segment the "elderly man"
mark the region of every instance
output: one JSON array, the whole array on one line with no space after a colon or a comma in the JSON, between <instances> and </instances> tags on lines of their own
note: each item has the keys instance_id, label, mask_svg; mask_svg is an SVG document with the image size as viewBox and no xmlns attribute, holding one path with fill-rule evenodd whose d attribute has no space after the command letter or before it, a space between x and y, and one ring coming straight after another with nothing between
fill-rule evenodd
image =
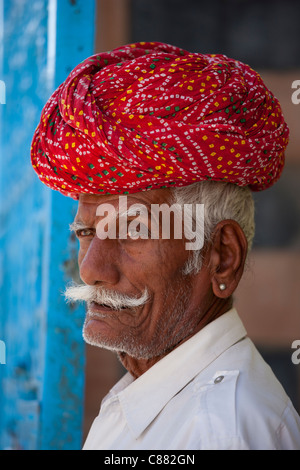
<instances>
[{"instance_id":1,"label":"elderly man","mask_svg":"<svg viewBox=\"0 0 300 470\"><path fill-rule=\"evenodd\" d=\"M85 449L300 449L300 419L283 389L250 340L233 304L232 296L241 278L254 234L254 212L252 192L267 189L279 178L284 164L284 153L288 140L288 131L278 101L266 87L258 74L245 64L222 55L191 53L170 45L158 43L138 43L90 57L75 68L46 104L32 142L32 164L40 179L50 187L78 200L78 212L72 226L80 242L79 263L82 285L68 288L67 299L87 301L87 313L83 332L86 342L116 351L128 372L105 397L85 443ZM200 243L187 245L203 228L201 220L204 214L204 230ZM166 207L176 208L165 219Z\"/></svg>"}]
</instances>

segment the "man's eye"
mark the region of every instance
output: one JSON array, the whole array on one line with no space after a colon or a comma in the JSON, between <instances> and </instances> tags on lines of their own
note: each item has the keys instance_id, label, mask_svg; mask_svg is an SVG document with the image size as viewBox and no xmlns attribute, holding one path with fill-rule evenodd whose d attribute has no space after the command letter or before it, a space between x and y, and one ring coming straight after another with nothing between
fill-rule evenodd
<instances>
[{"instance_id":1,"label":"man's eye","mask_svg":"<svg viewBox=\"0 0 300 470\"><path fill-rule=\"evenodd\" d=\"M90 229L86 228L88 229L78 229L76 232L76 236L79 238L94 236L94 229Z\"/></svg>"}]
</instances>

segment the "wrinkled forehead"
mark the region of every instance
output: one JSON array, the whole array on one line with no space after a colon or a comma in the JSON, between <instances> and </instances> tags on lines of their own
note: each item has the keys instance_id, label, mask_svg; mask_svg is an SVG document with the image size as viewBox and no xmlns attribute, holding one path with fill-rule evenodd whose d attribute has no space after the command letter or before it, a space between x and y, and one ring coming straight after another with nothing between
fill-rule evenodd
<instances>
[{"instance_id":1,"label":"wrinkled forehead","mask_svg":"<svg viewBox=\"0 0 300 470\"><path fill-rule=\"evenodd\" d=\"M173 190L168 188L159 189L148 191L142 191L130 194L126 196L129 204L138 203L138 202L146 204L163 203L168 203L172 201ZM85 204L97 205L107 203L113 204L119 201L119 198L124 196L113 194L102 195L90 194L80 194L78 198L78 206L87 205Z\"/></svg>"},{"instance_id":2,"label":"wrinkled forehead","mask_svg":"<svg viewBox=\"0 0 300 470\"><path fill-rule=\"evenodd\" d=\"M143 191L127 195L128 196L120 195L110 195L80 194L78 200L78 208L76 218L77 219L83 216L94 220L98 206L105 204L110 204L118 210L120 206L120 201L124 203L124 199L126 199L126 207L129 208L134 204L140 204L149 208L153 204L162 204L166 203L169 204L172 202L173 190L168 188L160 189L148 191Z\"/></svg>"}]
</instances>

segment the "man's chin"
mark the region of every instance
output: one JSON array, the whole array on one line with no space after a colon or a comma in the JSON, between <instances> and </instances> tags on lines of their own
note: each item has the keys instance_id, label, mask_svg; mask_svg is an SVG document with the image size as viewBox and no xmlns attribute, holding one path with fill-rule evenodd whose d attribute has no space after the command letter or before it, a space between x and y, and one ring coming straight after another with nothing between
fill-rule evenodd
<instances>
[{"instance_id":1,"label":"man's chin","mask_svg":"<svg viewBox=\"0 0 300 470\"><path fill-rule=\"evenodd\" d=\"M92 334L84 328L83 331L83 338L86 343L92 346L93 346L105 349L116 352L120 351L116 344L93 334Z\"/></svg>"},{"instance_id":2,"label":"man's chin","mask_svg":"<svg viewBox=\"0 0 300 470\"><path fill-rule=\"evenodd\" d=\"M136 339L127 337L119 338L109 336L105 336L102 334L96 333L95 330L90 328L91 324L86 322L83 329L83 339L87 344L112 351L120 355L125 354L133 358L138 359L151 359L155 357L162 352L154 351L154 348L149 347L144 344L138 344Z\"/></svg>"},{"instance_id":3,"label":"man's chin","mask_svg":"<svg viewBox=\"0 0 300 470\"><path fill-rule=\"evenodd\" d=\"M112 330L107 323L103 320L93 318L88 316L85 321L83 328L83 338L86 343L95 346L116 351L118 350L115 339L111 338Z\"/></svg>"},{"instance_id":4,"label":"man's chin","mask_svg":"<svg viewBox=\"0 0 300 470\"><path fill-rule=\"evenodd\" d=\"M135 342L133 338L117 336L116 329L111 327L104 319L102 320L97 319L87 316L83 328L83 338L86 343L90 345L105 349L116 352L124 351L129 353L135 350Z\"/></svg>"}]
</instances>

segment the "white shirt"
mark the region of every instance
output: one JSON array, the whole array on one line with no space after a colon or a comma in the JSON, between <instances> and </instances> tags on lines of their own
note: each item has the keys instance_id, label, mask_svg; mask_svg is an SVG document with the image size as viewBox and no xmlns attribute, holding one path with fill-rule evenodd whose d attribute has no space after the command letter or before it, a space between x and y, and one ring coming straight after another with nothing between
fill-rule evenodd
<instances>
[{"instance_id":1,"label":"white shirt","mask_svg":"<svg viewBox=\"0 0 300 470\"><path fill-rule=\"evenodd\" d=\"M241 450L252 449L277 450L300 449L300 419L287 395L269 367L264 361L250 339L246 337L246 331L235 309L231 310L209 324L158 362L136 380L127 372L103 400L99 414L92 426L83 448L85 450L129 450L133 449L154 450Z\"/></svg>"}]
</instances>

